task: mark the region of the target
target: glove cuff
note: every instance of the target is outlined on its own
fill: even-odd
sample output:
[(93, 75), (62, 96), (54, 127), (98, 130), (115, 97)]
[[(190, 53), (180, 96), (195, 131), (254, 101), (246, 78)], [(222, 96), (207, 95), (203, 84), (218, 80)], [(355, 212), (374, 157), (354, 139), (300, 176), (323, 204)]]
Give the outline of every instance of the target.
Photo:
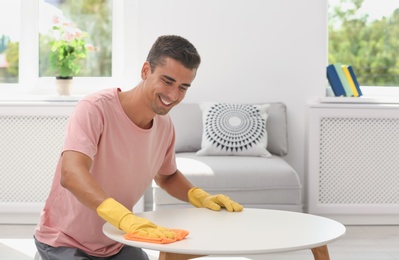
[(98, 215), (106, 221), (108, 222), (119, 229), (120, 229), (120, 223), (123, 218), (127, 215), (129, 214), (133, 214), (133, 213), (121, 204), (112, 198), (108, 198), (102, 202), (98, 207), (96, 210)]
[(190, 204), (194, 205), (196, 207), (203, 208), (204, 206), (203, 201), (204, 203), (205, 198), (209, 197), (211, 195), (209, 194), (203, 190), (197, 187), (192, 187), (188, 192), (188, 197)]

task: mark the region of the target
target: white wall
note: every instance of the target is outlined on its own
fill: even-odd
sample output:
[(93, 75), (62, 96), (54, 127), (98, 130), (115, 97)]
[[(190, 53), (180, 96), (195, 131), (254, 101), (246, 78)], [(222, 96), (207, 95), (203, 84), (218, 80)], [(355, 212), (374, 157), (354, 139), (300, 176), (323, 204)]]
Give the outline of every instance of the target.
[[(136, 34), (139, 44), (136, 55), (140, 68), (152, 44), (159, 35), (170, 34), (180, 35), (191, 41), (197, 48), (203, 60), (195, 80), (186, 97), (185, 102), (215, 101), (230, 102), (247, 102), (280, 101), (285, 102), (288, 107), (289, 145), (289, 154), (286, 158), (299, 173), (305, 186), (305, 155), (306, 105), (308, 101), (324, 95), (326, 86), (325, 69), (327, 58), (327, 0), (281, 0), (277, 1), (265, 0), (149, 0), (141, 1), (137, 0), (128, 6), (130, 15), (137, 15), (138, 27), (132, 27), (132, 33)], [(137, 67), (134, 71), (139, 71)]]

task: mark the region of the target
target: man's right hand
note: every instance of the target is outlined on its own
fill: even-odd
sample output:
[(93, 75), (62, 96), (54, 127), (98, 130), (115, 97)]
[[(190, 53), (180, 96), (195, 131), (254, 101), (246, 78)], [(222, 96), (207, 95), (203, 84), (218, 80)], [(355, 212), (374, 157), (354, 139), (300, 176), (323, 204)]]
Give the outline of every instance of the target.
[(136, 216), (129, 210), (121, 204), (112, 198), (107, 198), (109, 199), (104, 200), (97, 209), (97, 214), (102, 218), (114, 226), (126, 233), (130, 233), (149, 238), (166, 238), (175, 239), (175, 232), (169, 230), (169, 229), (156, 225), (150, 221), (144, 218)]
[(131, 233), (136, 234), (143, 237), (154, 238), (166, 238), (175, 239), (175, 233), (170, 231), (166, 228), (156, 225), (150, 221), (144, 218), (136, 216), (132, 214), (129, 214), (121, 219), (119, 226), (120, 229), (127, 233)]

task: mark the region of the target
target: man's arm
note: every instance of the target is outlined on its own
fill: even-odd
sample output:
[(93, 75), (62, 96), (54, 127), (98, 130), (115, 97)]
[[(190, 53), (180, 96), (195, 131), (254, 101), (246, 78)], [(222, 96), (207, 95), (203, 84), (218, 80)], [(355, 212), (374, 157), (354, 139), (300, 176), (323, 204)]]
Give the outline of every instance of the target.
[(229, 212), (238, 212), (243, 210), (243, 206), (232, 200), (228, 197), (222, 194), (212, 195), (197, 187), (190, 183), (188, 179), (178, 170), (171, 175), (163, 175), (157, 174), (154, 179), (157, 185), (176, 198), (189, 203), (197, 207), (203, 208), (207, 208), (213, 210), (218, 211), (222, 208), (226, 208)]
[(61, 174), (61, 178), (60, 182), (63, 187), (67, 189), (83, 204), (89, 208), (97, 212), (99, 216), (116, 227), (128, 233), (135, 233), (139, 238), (144, 239), (149, 242), (153, 240), (156, 242), (164, 238), (173, 239), (176, 234), (163, 227), (158, 226), (146, 219), (136, 216), (128, 209), (118, 202), (108, 196), (98, 183), (92, 176), (90, 172), (92, 162), (89, 156), (82, 153), (74, 151), (65, 151), (62, 157)]
[(63, 187), (67, 189), (83, 204), (92, 210), (96, 210), (99, 205), (106, 199), (109, 197), (92, 176), (90, 172), (92, 161), (90, 157), (82, 153), (75, 151), (65, 151), (62, 156), (61, 174), (61, 178), (60, 182)]

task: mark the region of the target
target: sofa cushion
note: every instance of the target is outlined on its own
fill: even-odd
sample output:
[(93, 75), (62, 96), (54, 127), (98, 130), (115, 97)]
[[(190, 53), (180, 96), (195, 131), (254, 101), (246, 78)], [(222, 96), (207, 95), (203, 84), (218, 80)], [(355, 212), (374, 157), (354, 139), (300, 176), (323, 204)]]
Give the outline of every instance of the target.
[(170, 111), (169, 114), (173, 122), (176, 134), (175, 147), (176, 152), (195, 152), (201, 149), (202, 127), (202, 113), (199, 104), (180, 103)]
[[(268, 158), (254, 157), (235, 157), (233, 160), (231, 156), (198, 156), (193, 153), (177, 153), (177, 164), (178, 168), (193, 184), (202, 188), (211, 194), (222, 193), (230, 197), (243, 205), (252, 205), (252, 207), (259, 205), (294, 205), (300, 209), (301, 201), (301, 186), (300, 181), (296, 172), (285, 160), (277, 156), (273, 156)], [(175, 199), (168, 195), (161, 189), (154, 185), (154, 205), (180, 204), (185, 203)]]
[(270, 104), (256, 105), (206, 102), (199, 104), (203, 114), (203, 128), (201, 148), (196, 155), (223, 155), (246, 156), (253, 156), (270, 157), (270, 153), (266, 150), (267, 144), (267, 133), (266, 129), (267, 117), (267, 112), (269, 108)]
[(271, 105), (268, 111), (268, 121), (266, 126), (268, 134), (268, 144), (267, 149), (270, 153), (281, 156), (287, 155), (288, 151), (288, 138), (287, 117), (286, 106), (284, 103), (278, 102), (276, 103), (270, 103)]
[[(176, 136), (175, 149), (177, 153), (184, 152), (196, 152), (201, 149), (202, 132), (203, 128), (202, 123), (202, 113), (198, 103), (182, 103), (174, 107), (169, 113), (175, 126)], [(263, 103), (266, 104), (270, 104), (266, 128), (268, 136), (267, 149), (270, 153), (282, 156), (287, 154), (288, 150), (287, 124), (286, 111), (286, 104), (279, 102), (274, 103)]]

